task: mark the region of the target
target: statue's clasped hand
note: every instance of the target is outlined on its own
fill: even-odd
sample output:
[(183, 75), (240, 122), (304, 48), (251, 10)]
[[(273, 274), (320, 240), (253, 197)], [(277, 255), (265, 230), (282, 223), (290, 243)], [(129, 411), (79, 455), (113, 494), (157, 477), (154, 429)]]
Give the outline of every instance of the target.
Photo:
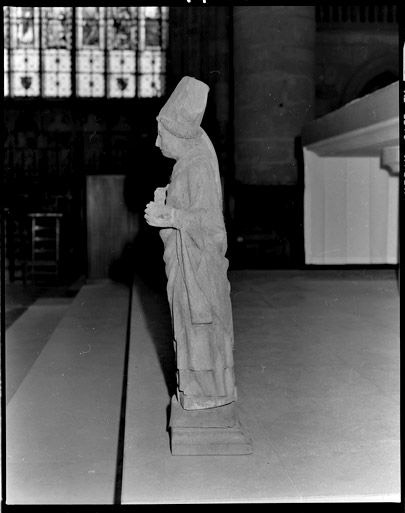
[(155, 188), (154, 197), (154, 202), (161, 204), (165, 204), (168, 186), (164, 187), (160, 187), (156, 189)]
[(174, 223), (174, 209), (166, 205), (154, 201), (148, 203), (145, 209), (145, 219), (148, 224), (152, 226), (159, 227), (173, 227)]

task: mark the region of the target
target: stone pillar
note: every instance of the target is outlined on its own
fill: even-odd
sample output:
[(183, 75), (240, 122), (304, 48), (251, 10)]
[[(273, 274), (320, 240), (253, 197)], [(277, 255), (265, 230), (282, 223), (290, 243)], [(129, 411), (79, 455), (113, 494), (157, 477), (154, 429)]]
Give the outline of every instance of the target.
[(167, 91), (169, 95), (184, 75), (189, 75), (207, 83), (210, 89), (206, 111), (202, 123), (214, 145), (219, 161), (221, 174), (227, 174), (230, 167), (229, 160), (229, 149), (233, 135), (229, 122), (230, 116), (230, 56), (231, 8), (227, 6), (213, 6), (203, 5), (197, 6), (185, 5), (170, 7), (168, 70), (168, 78)]
[(295, 185), (297, 181), (297, 164), (295, 156), (295, 139), (300, 135), (303, 125), (313, 117), (314, 107), (314, 76), (315, 10), (314, 6), (234, 6), (233, 14), (234, 50), (234, 142), (235, 180), (246, 184), (269, 185)]

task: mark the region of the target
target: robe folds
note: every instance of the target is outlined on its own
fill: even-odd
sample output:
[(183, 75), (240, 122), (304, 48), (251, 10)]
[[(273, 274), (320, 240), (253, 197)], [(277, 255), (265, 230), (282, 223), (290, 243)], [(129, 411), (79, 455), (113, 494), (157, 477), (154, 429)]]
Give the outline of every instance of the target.
[(228, 261), (225, 256), (227, 248), (227, 241), (222, 209), (222, 198), (217, 159), (209, 138), (204, 132), (190, 150), (176, 162), (167, 191), (166, 204), (174, 209), (174, 227), (161, 229), (160, 234), (164, 244), (164, 256), (167, 278), (167, 293), (171, 311), (177, 366), (177, 388), (178, 400), (184, 409), (203, 409), (224, 405), (236, 400), (236, 391), (233, 364), (233, 328), (229, 281), (227, 277)]

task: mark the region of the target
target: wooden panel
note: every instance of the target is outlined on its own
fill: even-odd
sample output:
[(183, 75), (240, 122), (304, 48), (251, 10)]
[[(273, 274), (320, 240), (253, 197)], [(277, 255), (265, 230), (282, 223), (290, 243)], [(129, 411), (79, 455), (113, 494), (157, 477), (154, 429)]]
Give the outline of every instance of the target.
[(385, 170), (380, 168), (380, 158), (369, 159), (370, 173), (369, 171), (370, 181), (370, 187), (369, 191), (370, 197), (370, 263), (385, 263), (387, 256), (387, 230), (388, 224), (387, 213), (388, 215), (387, 206), (389, 202), (388, 191), (388, 187), (389, 173)]
[[(340, 263), (346, 261), (346, 253), (347, 245), (346, 238), (347, 230), (346, 207), (346, 191), (347, 187), (346, 166), (346, 159), (342, 158), (327, 158), (322, 163), (322, 172), (324, 176), (325, 185), (324, 189), (325, 199), (324, 209), (323, 214), (319, 211), (317, 215), (323, 215), (325, 219), (324, 242), (324, 259), (325, 263)], [(329, 171), (324, 173), (325, 166)]]
[[(398, 145), (398, 81), (309, 123), (303, 130), (302, 138), (304, 146), (306, 193), (306, 223), (305, 227), (306, 263), (315, 264), (382, 264), (398, 262), (398, 179), (380, 167), (381, 150)], [(324, 235), (318, 232), (311, 233), (311, 225), (319, 226), (316, 216), (325, 217)], [(346, 162), (346, 187), (342, 187), (340, 162)], [(318, 185), (317, 180), (324, 182), (324, 192)], [(323, 243), (326, 247), (320, 253)], [(314, 152), (319, 158), (313, 158)]]
[(388, 201), (386, 206), (387, 210), (387, 250), (386, 261), (390, 264), (395, 264), (399, 263), (399, 183), (398, 176), (392, 175), (387, 173), (388, 175)]
[(398, 260), (398, 178), (381, 169), (379, 158), (371, 157), (320, 157), (305, 149), (305, 189), (304, 208), (305, 230), (305, 264), (396, 264)]
[(369, 199), (369, 178), (370, 168), (368, 163), (368, 159), (360, 158), (349, 158), (347, 161), (347, 197), (346, 210), (348, 231), (347, 236), (347, 258), (346, 263), (358, 264), (363, 263), (369, 263), (370, 250)]
[(324, 210), (324, 177), (318, 162), (321, 160), (316, 154), (304, 148), (305, 168), (304, 212), (305, 263), (310, 264), (322, 264), (324, 251), (324, 218), (323, 214)]
[(87, 238), (88, 260), (88, 276), (95, 279), (108, 278), (110, 265), (120, 257), (127, 243), (131, 242), (135, 236), (137, 227), (134, 216), (128, 211), (124, 197), (124, 175), (89, 175), (87, 179)]

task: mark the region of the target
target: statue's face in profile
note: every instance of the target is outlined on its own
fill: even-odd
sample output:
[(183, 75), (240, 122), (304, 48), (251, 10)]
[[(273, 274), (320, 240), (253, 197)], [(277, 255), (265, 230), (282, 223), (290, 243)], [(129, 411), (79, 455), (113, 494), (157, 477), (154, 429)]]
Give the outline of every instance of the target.
[(158, 133), (157, 138), (155, 144), (161, 151), (164, 156), (168, 158), (177, 159), (180, 155), (180, 144), (177, 137), (173, 135), (164, 128), (161, 123), (158, 122)]

